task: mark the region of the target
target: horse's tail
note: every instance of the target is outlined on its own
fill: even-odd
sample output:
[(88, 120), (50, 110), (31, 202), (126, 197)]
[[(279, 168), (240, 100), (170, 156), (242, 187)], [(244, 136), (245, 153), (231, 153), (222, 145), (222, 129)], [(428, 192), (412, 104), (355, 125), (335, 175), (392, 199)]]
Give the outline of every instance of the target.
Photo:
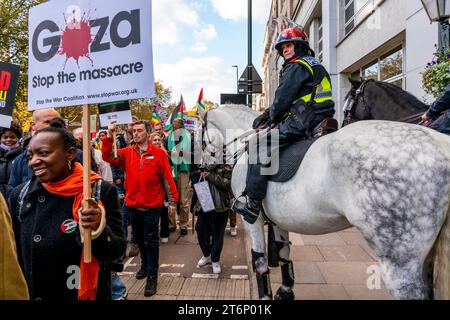
[(441, 300), (450, 300), (450, 204), (448, 210), (436, 242), (434, 248), (435, 251), (433, 273), (433, 277), (434, 299)]

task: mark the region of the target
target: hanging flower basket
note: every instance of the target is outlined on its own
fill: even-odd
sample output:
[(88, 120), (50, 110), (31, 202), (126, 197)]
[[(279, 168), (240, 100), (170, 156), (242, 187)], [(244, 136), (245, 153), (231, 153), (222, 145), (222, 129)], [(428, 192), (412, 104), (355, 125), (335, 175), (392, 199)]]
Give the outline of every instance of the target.
[(422, 73), (422, 80), (423, 88), (427, 94), (431, 95), (436, 98), (442, 94), (443, 94), (447, 86), (450, 82), (450, 50), (445, 51), (439, 50), (434, 54), (435, 58), (429, 64), (428, 62), (426, 69)]

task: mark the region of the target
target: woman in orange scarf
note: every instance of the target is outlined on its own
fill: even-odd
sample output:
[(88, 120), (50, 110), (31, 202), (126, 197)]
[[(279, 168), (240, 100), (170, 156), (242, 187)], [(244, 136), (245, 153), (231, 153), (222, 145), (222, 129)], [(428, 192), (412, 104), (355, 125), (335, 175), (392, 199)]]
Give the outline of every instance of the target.
[[(64, 129), (50, 127), (37, 132), (31, 140), (28, 150), (29, 160), (28, 164), (34, 175), (30, 182), (17, 187), (12, 191), (9, 204), (16, 236), (19, 257), (29, 289), (30, 299), (61, 300), (73, 301), (78, 300), (111, 299), (109, 263), (120, 257), (125, 252), (125, 240), (123, 236), (122, 225), (117, 192), (113, 186), (92, 172), (91, 181), (94, 189), (92, 198), (99, 199), (98, 203), (92, 199), (88, 200), (89, 209), (81, 209), (83, 197), (83, 167), (74, 161), (76, 154), (76, 142), (71, 133)], [(84, 263), (82, 252), (82, 231), (85, 227), (92, 230), (92, 252), (93, 258), (91, 263)]]

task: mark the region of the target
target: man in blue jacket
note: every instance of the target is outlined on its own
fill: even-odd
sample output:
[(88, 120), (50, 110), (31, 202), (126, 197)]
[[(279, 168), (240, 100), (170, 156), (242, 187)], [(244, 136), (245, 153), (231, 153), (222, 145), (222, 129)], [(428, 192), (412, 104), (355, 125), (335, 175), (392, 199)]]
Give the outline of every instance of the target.
[[(23, 141), (22, 152), (14, 161), (13, 160), (11, 174), (8, 183), (9, 187), (13, 188), (31, 179), (33, 175), (32, 171), (28, 167), (28, 159), (27, 150), (30, 139)], [(35, 110), (32, 116), (32, 120), (30, 124), (31, 132), (32, 136), (37, 131), (44, 128), (48, 127), (53, 119), (61, 117), (60, 115), (54, 108), (45, 109)]]

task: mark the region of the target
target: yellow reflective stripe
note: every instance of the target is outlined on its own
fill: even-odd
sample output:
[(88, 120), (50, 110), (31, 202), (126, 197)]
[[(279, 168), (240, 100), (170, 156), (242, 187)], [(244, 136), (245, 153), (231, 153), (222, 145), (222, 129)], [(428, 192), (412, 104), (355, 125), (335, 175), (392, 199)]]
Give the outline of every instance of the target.
[(313, 76), (314, 74), (313, 70), (309, 64), (302, 60), (298, 60), (295, 62), (297, 62), (307, 67), (309, 71), (310, 71)]
[(330, 82), (327, 77), (324, 77), (322, 80), (321, 85), (323, 89), (324, 92), (330, 92), (332, 91), (332, 87)]
[(316, 104), (317, 103), (321, 103), (323, 102), (332, 100), (332, 97), (328, 97), (326, 98), (321, 98), (315, 99)]

